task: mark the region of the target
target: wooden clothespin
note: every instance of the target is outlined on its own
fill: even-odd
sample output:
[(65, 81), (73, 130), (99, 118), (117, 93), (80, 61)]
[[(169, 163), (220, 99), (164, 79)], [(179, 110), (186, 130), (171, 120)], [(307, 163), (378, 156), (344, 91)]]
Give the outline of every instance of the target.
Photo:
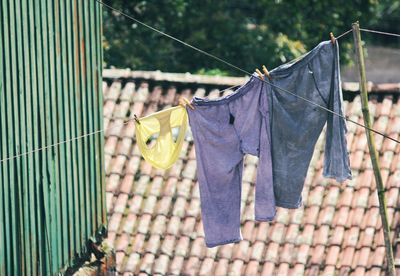
[(264, 74), (269, 78), (267, 79), (271, 80), (271, 76), (270, 76), (269, 72), (265, 66), (264, 64), (262, 67)]
[(180, 97), (179, 100), (179, 104), (184, 107), (187, 105), (193, 110), (195, 109), (194, 107), (187, 98), (183, 97)]
[(258, 68), (255, 69), (256, 72), (259, 76), (261, 80), (264, 80), (264, 76)]
[(140, 125), (141, 124), (136, 114), (134, 114), (134, 120)]
[(330, 39), (332, 44), (334, 45), (336, 40), (336, 39), (333, 34), (334, 33), (330, 32)]

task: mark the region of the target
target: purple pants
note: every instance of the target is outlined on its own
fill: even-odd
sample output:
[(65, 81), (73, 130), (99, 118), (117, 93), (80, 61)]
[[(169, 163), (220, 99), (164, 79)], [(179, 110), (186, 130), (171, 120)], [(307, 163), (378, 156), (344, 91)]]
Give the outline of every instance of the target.
[(198, 177), (200, 192), (202, 217), (205, 235), (205, 240), (207, 247), (212, 247), (242, 240), (240, 228), (241, 187), (243, 166), (243, 158), (245, 154), (251, 154), (259, 157), (259, 161), (255, 191), (255, 219), (261, 221), (271, 221), (275, 215), (275, 202), (273, 189), (271, 156), (270, 147), (270, 134), (268, 104), (265, 84), (253, 75), (250, 80), (232, 94), (226, 97), (214, 100), (203, 99), (194, 97), (192, 102), (196, 110), (187, 109), (195, 145)]

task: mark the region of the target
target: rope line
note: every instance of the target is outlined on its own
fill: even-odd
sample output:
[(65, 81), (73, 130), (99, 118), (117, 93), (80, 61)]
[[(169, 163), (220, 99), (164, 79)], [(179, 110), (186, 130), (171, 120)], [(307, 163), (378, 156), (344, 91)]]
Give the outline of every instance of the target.
[[(252, 76), (251, 73), (233, 64), (196, 47), (157, 29), (127, 14), (122, 11), (115, 8), (99, 0), (95, 0), (99, 3), (113, 11), (114, 11), (134, 21), (139, 24), (152, 30), (162, 35), (172, 39), (190, 48), (222, 62), (227, 65), (240, 71), (248, 75), (248, 76)], [(307, 102), (315, 106), (351, 122), (382, 136), (395, 142), (400, 144), (400, 141), (390, 137), (380, 132), (361, 124), (350, 119), (348, 117), (335, 112), (308, 99), (298, 95), (290, 91), (280, 87), (268, 81), (258, 78), (259, 80), (264, 82), (280, 90), (290, 94)], [(338, 39), (350, 33), (353, 30), (351, 29), (336, 37)]]
[(349, 29), (349, 30), (345, 32), (337, 37), (335, 38), (338, 39), (346, 35), (351, 32), (352, 32), (352, 29)]
[[(103, 132), (105, 130), (98, 130), (93, 132), (81, 135), (81, 136), (74, 137), (60, 142), (38, 148), (28, 152), (23, 153), (8, 157), (5, 158), (0, 160), (0, 163), (4, 162), (27, 155), (38, 152), (44, 150), (63, 144), (67, 143), (84, 138), (88, 137), (89, 136)], [(130, 119), (123, 124), (125, 124), (134, 119)]]
[(367, 29), (360, 28), (360, 31), (368, 32), (373, 33), (385, 35), (397, 37), (400, 37), (400, 34), (393, 33), (380, 31), (375, 30)]
[[(135, 120), (135, 118), (130, 118), (124, 122), (120, 125), (117, 125), (107, 129), (104, 129), (98, 130), (85, 134), (65, 140), (50, 145), (44, 146), (40, 148), (34, 149), (34, 150), (19, 154), (1, 159), (0, 162), (1, 163), (14, 159), (24, 156), (28, 155), (54, 147), (71, 142), (91, 136), (97, 134), (105, 132), (107, 130), (109, 131), (118, 127), (122, 127), (129, 123), (130, 122)], [(221, 93), (227, 90), (233, 89), (234, 88), (239, 86), (241, 85), (235, 85), (230, 87), (229, 87), (219, 91)]]
[(251, 75), (251, 73), (233, 64), (218, 57), (188, 43), (164, 32), (157, 29), (131, 16), (127, 14), (122, 11), (115, 8), (99, 0), (95, 0), (99, 3), (113, 11), (114, 11), (130, 19), (143, 26), (156, 32), (177, 42), (192, 49), (210, 57), (223, 63), (242, 72), (246, 74)]
[[(189, 44), (183, 41), (157, 29), (103, 2), (99, 0), (94, 0), (98, 3), (128, 18), (145, 27), (154, 31), (179, 43), (201, 53), (221, 62), (235, 69), (244, 73), (249, 76), (253, 75), (251, 73), (231, 63), (205, 51), (199, 48)], [(393, 141), (400, 144), (400, 141), (393, 138), (381, 132), (375, 130), (357, 122), (345, 116), (335, 112), (310, 100), (265, 80), (258, 78), (257, 79), (266, 83), (280, 90), (290, 94), (332, 114), (340, 117), (348, 121)], [(48, 149), (57, 146), (85, 138), (89, 136), (101, 133), (105, 131), (105, 129), (95, 131), (85, 134), (39, 148), (23, 153), (1, 159), (0, 162), (1, 163), (24, 156)], [(400, 35), (365, 29), (359, 29), (368, 32), (398, 36), (400, 37)], [(336, 37), (338, 39), (353, 31), (351, 29)], [(126, 121), (121, 125), (117, 126), (119, 127), (123, 126), (136, 119), (132, 118)], [(220, 93), (239, 86), (241, 85), (235, 85), (220, 91)], [(115, 126), (107, 130), (109, 130), (118, 127)]]

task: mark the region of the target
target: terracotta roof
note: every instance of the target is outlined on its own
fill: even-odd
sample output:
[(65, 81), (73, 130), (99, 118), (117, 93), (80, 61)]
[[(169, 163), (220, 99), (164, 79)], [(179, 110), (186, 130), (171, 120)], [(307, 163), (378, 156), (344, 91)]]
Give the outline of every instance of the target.
[[(364, 129), (349, 123), (347, 136), (354, 179), (343, 184), (322, 177), (324, 147), (324, 133), (318, 140), (303, 191), (304, 207), (295, 210), (279, 209), (273, 223), (254, 221), (254, 181), (256, 174), (257, 158), (250, 156), (246, 157), (242, 189), (242, 242), (206, 249), (204, 242), (204, 236), (200, 214), (200, 203), (193, 143), (189, 135), (184, 144), (180, 158), (170, 170), (164, 171), (153, 168), (142, 159), (134, 138), (135, 130), (133, 121), (121, 126), (122, 122), (134, 114), (142, 116), (176, 104), (179, 95), (219, 97), (222, 86), (194, 85), (179, 83), (136, 80), (129, 77), (116, 79), (106, 78), (103, 84), (104, 103), (105, 154), (107, 208), (109, 217), (109, 230), (108, 241), (114, 246), (116, 253), (117, 272), (127, 275), (278, 275), (383, 275), (385, 263), (385, 251), (374, 178), (369, 157)], [(396, 260), (400, 265), (399, 223), (400, 145), (379, 136), (374, 136), (381, 155), (381, 171), (387, 190), (386, 194)], [(375, 119), (374, 127), (396, 139), (400, 139), (400, 102), (397, 95), (385, 94), (371, 100), (370, 107)], [(363, 123), (359, 95), (350, 102), (345, 102), (346, 113), (353, 120)]]

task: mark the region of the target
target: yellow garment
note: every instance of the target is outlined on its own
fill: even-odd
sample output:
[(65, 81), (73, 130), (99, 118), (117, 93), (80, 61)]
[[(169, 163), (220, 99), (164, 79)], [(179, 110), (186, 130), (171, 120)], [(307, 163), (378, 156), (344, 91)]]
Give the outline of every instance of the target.
[[(140, 124), (136, 122), (136, 139), (140, 150), (145, 160), (155, 167), (163, 169), (169, 169), (178, 158), (182, 147), (183, 140), (184, 140), (187, 128), (188, 120), (187, 112), (185, 108), (181, 106), (177, 106), (175, 107), (169, 108), (139, 119)], [(172, 133), (172, 129), (178, 127), (179, 127), (179, 133), (175, 143)], [(156, 139), (155, 144), (150, 147), (146, 144), (151, 137), (158, 135)]]

